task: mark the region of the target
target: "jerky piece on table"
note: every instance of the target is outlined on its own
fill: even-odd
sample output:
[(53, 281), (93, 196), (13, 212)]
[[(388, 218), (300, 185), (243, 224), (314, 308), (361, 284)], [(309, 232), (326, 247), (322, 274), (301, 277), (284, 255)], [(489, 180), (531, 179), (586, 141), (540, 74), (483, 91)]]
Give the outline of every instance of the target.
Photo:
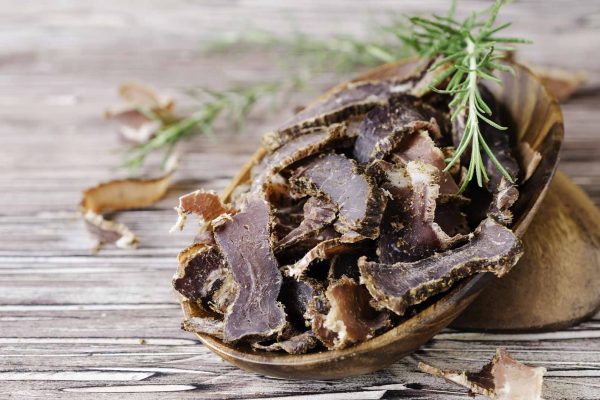
[(219, 250), (214, 246), (209, 246), (202, 244), (194, 244), (180, 253), (178, 269), (173, 278), (173, 286), (180, 294), (197, 303), (200, 308), (207, 314), (224, 314), (236, 296), (237, 288), (230, 269)]
[(238, 286), (238, 294), (225, 316), (224, 339), (229, 342), (246, 338), (269, 337), (282, 331), (286, 324), (285, 313), (281, 304), (277, 301), (282, 283), (282, 277), (279, 271), (277, 262), (271, 248), (269, 226), (271, 217), (268, 204), (259, 198), (249, 202), (244, 210), (233, 216), (230, 220), (215, 228), (215, 239), (220, 249), (232, 271), (234, 279)]
[(381, 234), (378, 243), (378, 253), (381, 262), (388, 264), (399, 262), (415, 261), (431, 255), (436, 251), (448, 249), (466, 238), (461, 233), (450, 237), (435, 221), (436, 202), (439, 195), (439, 171), (435, 166), (418, 161), (411, 161), (405, 166), (387, 164), (392, 168), (387, 171), (387, 183), (382, 186), (394, 198), (388, 201), (381, 227)]
[(304, 135), (290, 141), (275, 151), (266, 155), (256, 167), (256, 171), (252, 179), (252, 190), (260, 190), (263, 184), (272, 176), (294, 163), (315, 154), (322, 152), (326, 149), (342, 144), (345, 137), (346, 128), (345, 124), (336, 124), (331, 126), (316, 129)]
[(411, 96), (405, 95), (393, 97), (388, 104), (376, 107), (368, 113), (359, 128), (360, 133), (356, 140), (353, 151), (354, 157), (361, 163), (365, 164), (377, 159), (383, 159), (406, 137), (421, 130), (430, 131), (434, 135), (440, 136), (439, 128), (435, 119), (426, 117), (423, 112), (419, 109), (418, 100)]
[(345, 276), (329, 285), (326, 292), (326, 297), (329, 304), (329, 309), (326, 315), (320, 318), (316, 334), (329, 349), (341, 349), (372, 338), (377, 332), (390, 326), (389, 313), (376, 310), (370, 306), (371, 297), (365, 288), (359, 285), (351, 278)]
[(382, 191), (377, 187), (373, 178), (365, 174), (355, 161), (339, 154), (329, 153), (314, 159), (296, 169), (290, 180), (294, 192), (319, 197), (325, 197), (338, 207), (338, 220), (335, 225), (336, 230), (343, 234), (350, 234), (354, 232), (364, 237), (373, 239), (379, 237), (379, 227), (386, 201)]
[(512, 358), (504, 348), (498, 348), (492, 361), (484, 366), (479, 372), (458, 372), (440, 369), (420, 362), (418, 366), (421, 371), (431, 375), (441, 377), (448, 381), (468, 388), (471, 395), (484, 395), (497, 400), (513, 400), (517, 399), (530, 400), (541, 400), (543, 380), (543, 376), (546, 371), (544, 367), (529, 367)]
[(361, 279), (375, 300), (373, 304), (378, 308), (386, 308), (393, 311), (399, 315), (403, 315), (408, 307), (422, 302), (428, 298), (449, 289), (452, 285), (461, 279), (482, 272), (491, 272), (500, 277), (506, 273), (516, 264), (523, 252), (522, 244), (511, 230), (488, 218), (481, 223), (468, 243), (458, 248), (446, 251), (421, 260), (409, 263), (384, 264), (376, 262), (370, 262), (363, 258), (359, 260)]
[(314, 197), (310, 197), (304, 204), (303, 209), (303, 218), (299, 225), (278, 242), (275, 247), (275, 252), (280, 252), (286, 249), (303, 243), (308, 241), (312, 244), (309, 248), (314, 246), (312, 239), (316, 238), (323, 230), (326, 227), (332, 224), (336, 218), (336, 208), (332, 203), (327, 200)]
[(129, 209), (146, 207), (156, 202), (165, 195), (169, 187), (170, 181), (176, 167), (176, 159), (172, 158), (166, 173), (156, 178), (135, 178), (114, 180), (102, 183), (82, 191), (82, 200), (80, 204), (80, 209), (87, 229), (98, 241), (97, 250), (102, 244), (112, 243), (121, 248), (135, 248), (139, 241), (137, 236), (124, 225), (104, 218), (103, 213)]
[(401, 81), (383, 80), (379, 81), (367, 81), (352, 83), (325, 98), (319, 102), (299, 112), (275, 131), (264, 136), (262, 142), (263, 146), (269, 149), (275, 149), (292, 139), (310, 131), (310, 128), (329, 125), (334, 123), (341, 122), (354, 115), (365, 113), (376, 105), (385, 104), (391, 93), (403, 90), (407, 85)]
[(255, 343), (251, 345), (255, 349), (266, 351), (284, 351), (289, 354), (303, 354), (316, 347), (320, 343), (312, 331), (307, 331), (291, 337), (292, 338), (266, 345)]

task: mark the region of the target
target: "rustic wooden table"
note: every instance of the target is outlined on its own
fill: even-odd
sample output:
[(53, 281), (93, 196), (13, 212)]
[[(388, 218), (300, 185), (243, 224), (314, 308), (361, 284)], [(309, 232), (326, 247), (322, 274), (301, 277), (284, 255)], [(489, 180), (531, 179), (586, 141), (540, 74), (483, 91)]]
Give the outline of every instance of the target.
[[(140, 249), (128, 251), (108, 247), (96, 256), (89, 253), (93, 243), (78, 220), (77, 209), (81, 189), (117, 175), (121, 153), (113, 128), (102, 116), (103, 109), (117, 102), (116, 88), (120, 82), (134, 78), (179, 96), (179, 89), (198, 85), (220, 89), (231, 83), (264, 80), (281, 72), (273, 56), (246, 53), (208, 56), (202, 52), (203, 43), (250, 26), (288, 34), (293, 28), (322, 37), (336, 32), (363, 35), (371, 22), (387, 21), (391, 14), (445, 9), (447, 1), (278, 1), (274, 0), (206, 1), (178, 1), (29, 2), (2, 0), (0, 11), (0, 398), (115, 398), (154, 399), (280, 398), (293, 399), (465, 398), (467, 391), (417, 371), (419, 359), (438, 366), (461, 369), (481, 367), (499, 346), (506, 346), (520, 361), (546, 367), (545, 399), (600, 399), (600, 316), (565, 331), (536, 334), (500, 335), (444, 331), (413, 355), (376, 374), (333, 382), (321, 381), (299, 382), (266, 378), (241, 371), (215, 357), (190, 334), (180, 331), (180, 311), (169, 282), (176, 266), (175, 254), (191, 240), (191, 230), (175, 236), (166, 233), (176, 217), (172, 208), (178, 195), (202, 187), (220, 191), (257, 145), (259, 134), (291, 113), (291, 105), (279, 114), (257, 112), (241, 134), (220, 133), (221, 140), (193, 139), (169, 195), (154, 207), (123, 213), (119, 218), (142, 236)], [(588, 87), (564, 106), (567, 133), (560, 167), (600, 203), (600, 89), (600, 1), (518, 1), (506, 7), (501, 18), (515, 21), (513, 32), (534, 39), (524, 57), (531, 62), (586, 70), (589, 76)], [(480, 8), (485, 1), (462, 1), (463, 10)], [(300, 104), (312, 95), (301, 92), (294, 101)], [(321, 89), (336, 82), (331, 79), (315, 83)]]

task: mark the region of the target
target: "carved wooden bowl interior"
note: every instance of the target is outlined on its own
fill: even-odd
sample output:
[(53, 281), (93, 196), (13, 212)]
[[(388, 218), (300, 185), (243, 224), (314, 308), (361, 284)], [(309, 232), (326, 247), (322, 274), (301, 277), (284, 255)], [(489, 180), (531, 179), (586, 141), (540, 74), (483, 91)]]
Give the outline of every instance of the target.
[[(259, 352), (241, 349), (208, 335), (197, 334), (201, 341), (214, 353), (242, 369), (270, 376), (298, 379), (333, 379), (369, 373), (384, 368), (417, 349), (454, 320), (477, 296), (490, 280), (491, 274), (483, 273), (464, 280), (434, 302), (416, 314), (385, 333), (349, 348), (302, 355)], [(538, 79), (525, 67), (514, 64), (516, 74), (498, 73), (504, 86), (492, 85), (488, 87), (510, 115), (513, 123), (509, 131), (519, 141), (525, 141), (535, 150), (542, 154), (542, 161), (531, 178), (520, 186), (520, 198), (513, 208), (515, 219), (512, 228), (518, 236), (522, 237), (538, 208), (556, 169), (559, 152), (563, 137), (563, 121), (559, 105), (547, 92)], [(356, 78), (352, 82), (393, 77), (404, 77), (417, 66), (417, 61), (409, 60), (376, 68)], [(234, 188), (249, 180), (251, 167), (264, 156), (265, 151), (261, 148), (242, 169), (222, 196), (224, 201), (228, 200)], [(186, 318), (201, 316), (198, 308), (184, 299), (181, 304)], [(345, 82), (316, 100), (320, 100), (330, 93), (345, 87)]]

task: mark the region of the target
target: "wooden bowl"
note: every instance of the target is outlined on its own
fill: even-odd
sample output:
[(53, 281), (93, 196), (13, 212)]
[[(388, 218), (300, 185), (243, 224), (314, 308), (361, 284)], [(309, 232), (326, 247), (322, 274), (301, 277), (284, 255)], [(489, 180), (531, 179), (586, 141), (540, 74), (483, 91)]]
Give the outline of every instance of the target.
[[(292, 355), (258, 352), (240, 349), (207, 335), (199, 334), (200, 340), (212, 351), (224, 359), (245, 370), (276, 377), (299, 379), (333, 379), (369, 373), (384, 368), (414, 351), (449, 324), (471, 303), (490, 281), (491, 274), (483, 273), (467, 279), (453, 288), (437, 301), (392, 329), (374, 338), (346, 349), (302, 355)], [(516, 74), (499, 73), (503, 86), (489, 86), (492, 92), (511, 115), (515, 124), (512, 134), (520, 141), (527, 141), (533, 149), (540, 152), (543, 158), (535, 173), (521, 188), (521, 196), (515, 207), (515, 223), (513, 227), (518, 236), (522, 236), (534, 215), (554, 174), (563, 137), (563, 126), (562, 115), (558, 104), (546, 91), (538, 79), (526, 68), (515, 63)], [(398, 63), (381, 66), (336, 87), (321, 97), (317, 101), (346, 86), (351, 82), (392, 77), (404, 77), (417, 66), (417, 60), (406, 60)], [(265, 151), (261, 148), (242, 169), (221, 197), (227, 202), (236, 186), (248, 181), (251, 167), (264, 156)], [(198, 309), (184, 299), (182, 306), (186, 318), (197, 316)]]

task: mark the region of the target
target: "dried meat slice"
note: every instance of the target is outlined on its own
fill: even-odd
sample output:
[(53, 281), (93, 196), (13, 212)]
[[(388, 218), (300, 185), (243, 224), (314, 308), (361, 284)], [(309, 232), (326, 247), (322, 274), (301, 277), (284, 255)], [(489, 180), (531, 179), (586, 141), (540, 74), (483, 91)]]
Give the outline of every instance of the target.
[(234, 279), (238, 286), (238, 294), (225, 316), (224, 340), (230, 342), (248, 338), (263, 337), (269, 337), (282, 331), (286, 324), (285, 313), (281, 304), (277, 301), (282, 283), (282, 276), (278, 268), (278, 264), (271, 248), (269, 227), (271, 218), (268, 204), (263, 199), (256, 199), (249, 202), (244, 210), (233, 216), (230, 220), (215, 228), (214, 233), (215, 239), (220, 249), (232, 271)]
[(288, 339), (265, 345), (257, 343), (251, 345), (255, 349), (272, 352), (273, 351), (284, 351), (289, 354), (295, 354), (293, 355), (303, 354), (314, 348), (320, 343), (312, 331), (307, 331), (302, 333), (295, 335)]
[(303, 209), (303, 218), (299, 225), (290, 232), (276, 244), (275, 251), (279, 252), (288, 248), (304, 243), (308, 241), (312, 243), (312, 239), (316, 238), (325, 228), (333, 223), (337, 216), (336, 207), (330, 202), (324, 199), (314, 197), (310, 197), (304, 204)]
[(436, 146), (427, 131), (419, 131), (406, 138), (394, 151), (392, 158), (393, 161), (405, 164), (411, 161), (420, 161), (426, 164), (432, 165), (438, 169), (440, 178), (439, 181), (439, 191), (440, 195), (453, 195), (459, 192), (459, 188), (450, 173), (444, 171), (446, 165), (445, 156), (441, 149)]
[(369, 305), (371, 298), (366, 289), (347, 276), (343, 277), (328, 286), (326, 295), (329, 305), (329, 310), (322, 321), (321, 329), (327, 331), (324, 343), (329, 349), (340, 349), (370, 339), (378, 332), (389, 327), (391, 323), (388, 313), (375, 310)]
[(382, 191), (377, 187), (373, 179), (364, 172), (354, 161), (340, 154), (328, 153), (314, 159), (298, 168), (290, 179), (294, 192), (319, 197), (325, 197), (338, 207), (338, 220), (335, 225), (337, 231), (343, 234), (350, 232), (355, 232), (364, 237), (373, 239), (379, 237), (379, 227), (386, 201)]
[(214, 246), (208, 246), (204, 244), (194, 244), (179, 255), (180, 264), (176, 273), (173, 278), (173, 287), (181, 294), (190, 300), (195, 301), (205, 313), (224, 315), (236, 296), (237, 288), (230, 269), (219, 250)]
[(291, 140), (273, 152), (265, 156), (256, 167), (252, 182), (252, 190), (260, 190), (268, 179), (292, 164), (312, 155), (320, 153), (327, 149), (341, 144), (346, 139), (346, 128), (345, 124), (335, 124), (331, 126), (315, 129), (308, 133)]
[(409, 161), (404, 168), (402, 165), (393, 165), (387, 172), (387, 182), (383, 186), (392, 197), (386, 208), (381, 227), (381, 233), (378, 245), (378, 253), (381, 262), (389, 264), (400, 262), (415, 261), (431, 255), (436, 251), (448, 249), (466, 238), (461, 233), (450, 237), (435, 220), (437, 203), (439, 195), (439, 171), (435, 166), (418, 161)]
[(484, 366), (479, 372), (458, 372), (440, 369), (420, 362), (418, 366), (421, 371), (434, 376), (442, 377), (448, 381), (468, 388), (471, 395), (484, 395), (496, 400), (541, 400), (543, 381), (543, 376), (546, 371), (544, 367), (531, 367), (521, 363), (510, 356), (504, 348), (498, 348), (492, 361)]
[(137, 83), (130, 82), (121, 85), (119, 90), (121, 97), (129, 104), (121, 109), (107, 110), (106, 117), (115, 120), (119, 125), (119, 133), (123, 140), (133, 144), (140, 144), (148, 142), (166, 123), (174, 122), (178, 119), (173, 112), (174, 106), (173, 98), (160, 96), (152, 89)]
[(187, 330), (185, 331), (201, 334), (206, 334), (210, 335), (219, 339), (223, 339), (223, 332), (224, 324), (223, 320), (217, 319), (210, 317), (193, 317), (183, 321), (182, 325), (182, 329)]
[(430, 131), (435, 136), (440, 136), (439, 126), (434, 118), (425, 115), (419, 105), (418, 100), (411, 96), (405, 95), (392, 97), (388, 104), (382, 105), (375, 108), (368, 113), (359, 128), (359, 135), (356, 140), (353, 151), (354, 157), (361, 163), (365, 164), (375, 160), (385, 158), (406, 137), (418, 131)]
[(296, 279), (287, 277), (284, 277), (283, 284), (279, 298), (285, 308), (289, 323), (295, 329), (299, 331), (303, 331), (306, 325), (307, 318), (306, 314), (309, 308), (309, 304), (314, 298), (323, 296), (325, 290), (322, 284), (315, 279), (307, 278)]
[(154, 203), (164, 196), (168, 190), (171, 178), (176, 166), (176, 162), (172, 162), (168, 172), (159, 177), (150, 179), (136, 178), (114, 180), (97, 185), (83, 191), (80, 209), (87, 229), (98, 241), (98, 246), (107, 243), (112, 243), (121, 248), (135, 248), (139, 241), (136, 235), (128, 229), (125, 225), (104, 219), (102, 214), (106, 212), (145, 207)]
[[(311, 249), (300, 259), (293, 264), (285, 267), (284, 270), (286, 275), (291, 277), (298, 278), (302, 277), (308, 270), (311, 264), (317, 261), (329, 259), (334, 256), (340, 254), (353, 251), (357, 248), (356, 242), (346, 243), (343, 238), (335, 236), (321, 241)], [(322, 232), (321, 235), (331, 235), (332, 233), (328, 228)], [(317, 239), (322, 239), (322, 237), (318, 235)]]
[(361, 275), (361, 280), (375, 300), (373, 304), (378, 308), (386, 308), (402, 316), (410, 306), (418, 304), (432, 296), (445, 291), (461, 279), (482, 272), (491, 272), (500, 277), (507, 273), (516, 263), (523, 253), (522, 244), (512, 231), (488, 217), (481, 223), (468, 243), (458, 248), (446, 251), (415, 262), (402, 262), (390, 265), (377, 262), (370, 262), (363, 258), (359, 259), (359, 268)]
[(212, 191), (197, 190), (197, 191), (189, 193), (179, 198), (179, 205), (175, 209), (178, 214), (178, 219), (175, 225), (171, 228), (171, 232), (177, 230), (182, 230), (189, 214), (193, 214), (197, 216), (201, 225), (208, 223), (224, 214), (233, 212), (233, 210), (223, 204), (216, 192)]
[(319, 126), (324, 126), (343, 121), (350, 116), (366, 112), (376, 105), (385, 104), (392, 93), (405, 90), (412, 86), (408, 80), (402, 81), (383, 80), (379, 81), (364, 81), (352, 83), (315, 104), (299, 112), (277, 129), (276, 133), (263, 142), (276, 144), (266, 146), (272, 148), (287, 141), (301, 133), (304, 129)]

